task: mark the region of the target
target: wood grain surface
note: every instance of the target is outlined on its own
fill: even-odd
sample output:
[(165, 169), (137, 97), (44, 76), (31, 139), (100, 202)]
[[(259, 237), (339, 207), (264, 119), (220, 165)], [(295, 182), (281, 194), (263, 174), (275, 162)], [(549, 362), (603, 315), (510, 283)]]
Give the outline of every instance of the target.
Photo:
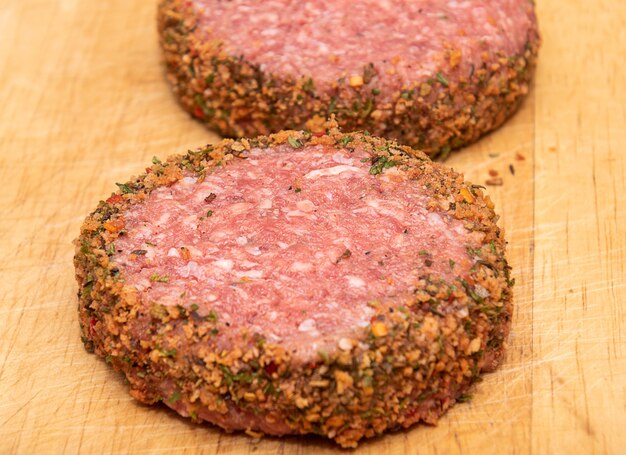
[[(85, 215), (116, 188), (114, 184), (142, 171), (154, 154), (162, 157), (218, 140), (179, 109), (164, 80), (155, 30), (155, 0), (0, 0), (0, 226), (0, 453), (114, 453), (204, 452), (209, 454), (342, 453), (331, 444), (314, 438), (267, 438), (257, 442), (243, 435), (228, 435), (209, 425), (194, 425), (162, 407), (145, 407), (132, 400), (122, 378), (82, 347), (78, 328), (71, 244)], [(472, 402), (455, 406), (435, 427), (420, 426), (361, 444), (357, 454), (545, 453), (626, 454), (626, 1), (544, 0), (538, 6), (543, 43), (535, 87), (521, 111), (503, 128), (450, 159), (448, 163), (481, 185), (494, 169), (503, 177), (504, 185), (488, 188), (508, 235), (510, 260), (517, 280), (514, 321), (505, 364), (476, 387)]]

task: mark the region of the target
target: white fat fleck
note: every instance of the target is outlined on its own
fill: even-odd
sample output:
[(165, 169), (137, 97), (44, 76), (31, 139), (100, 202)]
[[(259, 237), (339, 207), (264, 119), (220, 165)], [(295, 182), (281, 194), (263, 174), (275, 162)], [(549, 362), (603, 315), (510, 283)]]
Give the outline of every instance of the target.
[(352, 341), (349, 339), (345, 338), (341, 338), (338, 343), (339, 348), (344, 351), (350, 351), (352, 348)]
[(313, 268), (313, 265), (309, 263), (299, 262), (295, 262), (291, 265), (290, 270), (297, 272), (302, 272), (310, 270)]
[(231, 234), (227, 231), (212, 231), (209, 238), (211, 242), (216, 243), (225, 238), (229, 236)]
[(245, 202), (241, 202), (233, 204), (227, 209), (229, 210), (231, 214), (236, 215), (241, 214), (245, 212), (250, 209), (253, 205), (249, 203)]
[(247, 278), (254, 279), (258, 279), (263, 277), (263, 271), (259, 270), (246, 270), (248, 271), (237, 272), (236, 275), (241, 278), (245, 277)]
[(258, 256), (262, 254), (262, 253), (259, 247), (251, 247), (246, 249), (246, 251), (250, 254), (254, 256)]
[(180, 257), (180, 254), (177, 248), (173, 248), (173, 247), (169, 249), (167, 256), (170, 257)]
[(307, 319), (303, 321), (302, 321), (298, 327), (298, 330), (302, 332), (309, 332), (315, 330), (316, 330), (316, 321), (312, 319)]
[(312, 201), (308, 200), (301, 200), (296, 203), (296, 206), (300, 211), (305, 212), (310, 212), (314, 211), (317, 207)]
[(356, 325), (359, 327), (366, 327), (370, 324), (369, 320), (360, 320), (362, 321), (358, 321)]
[(216, 261), (215, 262), (214, 260), (213, 265), (224, 270), (231, 270), (233, 267), (233, 261), (229, 259), (221, 259)]
[(358, 167), (346, 165), (339, 165), (333, 167), (321, 169), (314, 170), (304, 175), (304, 178), (311, 179), (315, 179), (324, 176), (331, 176), (338, 175), (345, 172), (364, 173), (364, 171)]
[(465, 234), (467, 232), (463, 225), (459, 223), (460, 224), (456, 224), (454, 228), (455, 232), (456, 232), (461, 235)]
[(136, 287), (138, 291), (143, 291), (146, 289), (151, 287), (152, 283), (146, 278), (140, 278), (134, 285), (134, 287)]
[(259, 208), (262, 209), (271, 209), (273, 205), (273, 201), (270, 199), (262, 199), (259, 204)]
[(165, 212), (167, 213), (163, 213), (158, 219), (155, 224), (159, 226), (161, 226), (165, 224), (170, 219), (171, 215), (169, 212)]
[(307, 215), (303, 212), (299, 210), (291, 210), (286, 213), (287, 218), (288, 217), (303, 217)]
[(204, 278), (204, 273), (201, 267), (194, 261), (189, 261), (186, 266), (178, 268), (177, 270), (181, 276), (185, 278), (191, 276), (199, 278)]
[(484, 299), (489, 297), (490, 295), (489, 291), (485, 288), (480, 285), (475, 285), (474, 290), (475, 288), (475, 293), (480, 297)]
[(245, 245), (249, 242), (248, 241), (247, 237), (243, 236), (241, 236), (236, 238), (236, 243), (239, 245)]
[(358, 277), (349, 275), (345, 277), (348, 281), (349, 286), (352, 287), (356, 287), (360, 288), (365, 287), (366, 284), (364, 280)]
[(206, 301), (213, 302), (217, 300), (217, 296), (213, 294), (209, 294), (209, 295), (205, 297)]
[(250, 261), (243, 261), (239, 264), (243, 267), (248, 269), (259, 265), (258, 263)]
[(334, 154), (333, 154), (332, 158), (335, 162), (346, 165), (352, 165), (353, 163), (353, 159), (347, 157), (343, 154), (338, 152)]
[(182, 185), (189, 186), (193, 185), (196, 183), (197, 179), (198, 178), (192, 177), (184, 177), (179, 181)]
[(445, 225), (444, 221), (443, 220), (440, 215), (434, 212), (429, 212), (427, 216), (427, 220), (430, 225), (440, 227)]
[(182, 224), (189, 226), (187, 227), (191, 227), (195, 228), (196, 226), (197, 220), (197, 216), (195, 215), (190, 215), (182, 219)]
[(325, 195), (328, 200), (331, 201), (333, 200), (333, 196), (332, 192), (326, 192)]
[(396, 247), (400, 247), (404, 245), (405, 244), (406, 236), (407, 235), (401, 234), (397, 234), (393, 239), (393, 246)]
[(402, 210), (398, 209), (388, 208), (381, 205), (379, 200), (373, 199), (367, 199), (365, 202), (367, 206), (373, 208), (377, 213), (390, 216), (394, 218), (399, 220), (403, 220), (405, 214)]
[(467, 307), (461, 307), (457, 312), (458, 317), (460, 318), (464, 318), (468, 316), (469, 315), (469, 311)]
[(282, 249), (286, 249), (290, 246), (286, 243), (282, 242), (278, 242), (277, 245)]
[(271, 321), (275, 321), (277, 319), (278, 315), (275, 311), (271, 311), (268, 315), (268, 319)]
[(239, 295), (240, 298), (244, 301), (249, 300), (249, 294), (239, 287), (237, 286), (231, 286), (231, 288), (235, 293)]

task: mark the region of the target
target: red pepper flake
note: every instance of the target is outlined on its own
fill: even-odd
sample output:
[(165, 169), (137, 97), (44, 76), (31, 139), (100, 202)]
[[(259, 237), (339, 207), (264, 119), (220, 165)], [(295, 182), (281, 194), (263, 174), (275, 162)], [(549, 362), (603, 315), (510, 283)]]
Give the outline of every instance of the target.
[(498, 171), (492, 169), (491, 168), (488, 172), (491, 177), (497, 177), (498, 175)]
[(210, 203), (217, 198), (215, 193), (210, 193), (206, 198), (205, 196), (204, 202), (206, 203)]
[(204, 118), (204, 113), (202, 109), (200, 107), (196, 106), (193, 112), (194, 116), (201, 119)]
[(152, 168), (148, 167), (146, 169), (145, 167), (145, 172), (148, 174), (152, 172)]
[(519, 161), (524, 161), (526, 159), (525, 156), (519, 153), (517, 153), (515, 157), (516, 160)]
[(107, 199), (106, 202), (110, 204), (114, 204), (123, 202), (124, 200), (124, 199), (121, 195), (117, 194), (115, 194)]
[(495, 186), (502, 186), (503, 184), (503, 179), (500, 177), (494, 177), (496, 178), (492, 178), (485, 181), (486, 185)]
[(318, 131), (320, 132), (315, 132), (311, 134), (315, 137), (321, 137), (325, 135), (327, 133), (324, 131)]
[(265, 371), (268, 375), (272, 375), (274, 373), (278, 370), (278, 366), (273, 362), (271, 362), (265, 366)]

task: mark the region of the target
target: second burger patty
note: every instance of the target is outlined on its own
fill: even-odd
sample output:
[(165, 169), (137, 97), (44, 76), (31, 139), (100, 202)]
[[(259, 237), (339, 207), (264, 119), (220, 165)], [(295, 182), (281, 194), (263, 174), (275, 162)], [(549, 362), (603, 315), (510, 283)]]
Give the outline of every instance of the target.
[(201, 0), (163, 0), (159, 9), (159, 29), (170, 81), (183, 106), (210, 127), (227, 136), (249, 136), (274, 132), (287, 128), (318, 128), (324, 119), (333, 113), (344, 130), (364, 129), (423, 150), (432, 155), (449, 153), (451, 149), (473, 142), (483, 134), (501, 125), (517, 108), (527, 93), (534, 70), (539, 41), (534, 5), (527, 0), (413, 1), (340, 1), (296, 2), (277, 0), (265, 2)]

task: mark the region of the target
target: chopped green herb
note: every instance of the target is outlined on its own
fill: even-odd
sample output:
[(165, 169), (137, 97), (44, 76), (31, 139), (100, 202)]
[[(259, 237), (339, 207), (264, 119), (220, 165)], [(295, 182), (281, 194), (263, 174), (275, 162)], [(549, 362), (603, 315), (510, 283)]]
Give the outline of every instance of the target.
[(420, 250), (418, 253), (418, 255), (423, 256), (428, 256), (429, 254), (429, 252), (425, 250)]
[(328, 113), (330, 114), (334, 113), (336, 109), (337, 99), (337, 98), (333, 96), (331, 99), (330, 104), (329, 102)]
[(147, 251), (142, 249), (137, 249), (139, 250), (134, 250), (130, 253), (138, 256), (142, 256), (147, 254)]
[(373, 108), (374, 102), (372, 98), (368, 98), (365, 103), (363, 107), (363, 109), (361, 115), (364, 119), (366, 117), (372, 112)]
[(441, 72), (438, 72), (436, 76), (437, 80), (443, 85), (446, 87), (450, 86), (448, 81)]
[(491, 252), (494, 254), (496, 254), (496, 246), (494, 241), (491, 241), (489, 245), (490, 247)]
[(149, 278), (150, 281), (155, 282), (160, 282), (165, 283), (169, 282), (169, 277), (164, 275), (165, 276), (162, 276), (156, 273), (153, 273)]
[(450, 145), (446, 144), (440, 151), (438, 156), (436, 158), (443, 161), (444, 160), (448, 157), (451, 151), (451, 149)]
[(367, 84), (375, 77), (376, 73), (373, 63), (368, 63), (368, 64), (364, 66), (363, 75), (363, 81), (366, 85)]
[(294, 148), (300, 148), (303, 146), (302, 142), (298, 139), (292, 136), (289, 136), (288, 139), (288, 143)]
[(369, 173), (372, 175), (376, 175), (382, 173), (384, 169), (387, 169), (397, 165), (397, 162), (394, 161), (385, 156), (379, 156), (374, 163), (370, 168)]
[(152, 161), (153, 164), (157, 165), (161, 165), (163, 163), (155, 156), (153, 156)]
[(214, 79), (214, 73), (210, 73), (205, 79), (206, 86), (207, 85), (211, 85), (213, 83)]
[(215, 310), (211, 310), (205, 318), (207, 320), (213, 322), (217, 322), (218, 320), (218, 315), (216, 311)]
[(175, 357), (177, 353), (177, 351), (174, 347), (173, 349), (162, 349), (161, 352), (165, 357)]
[(457, 402), (463, 403), (468, 402), (472, 400), (472, 395), (470, 394), (462, 394), (457, 398)]
[(306, 80), (302, 86), (302, 89), (307, 92), (309, 92), (313, 91), (314, 87), (314, 82), (312, 78), (310, 78)]
[(208, 210), (206, 216), (207, 217), (211, 217), (213, 214), (213, 210)]
[(157, 245), (151, 242), (147, 241), (144, 243), (150, 246), (154, 246), (153, 247)]
[(449, 261), (450, 270), (451, 269), (453, 269), (455, 265), (455, 260), (454, 262), (451, 258)]
[(376, 96), (380, 94), (381, 92), (381, 90), (377, 88), (373, 88), (371, 91), (372, 95)]
[(206, 117), (211, 117), (215, 114), (215, 110), (207, 106), (205, 101), (200, 94), (196, 94), (198, 95), (195, 95), (194, 100), (196, 104), (202, 111)]
[(181, 397), (181, 395), (179, 391), (174, 391), (168, 400), (169, 403), (173, 404), (179, 401)]
[(348, 249), (347, 248), (337, 260), (337, 263), (343, 259), (347, 259), (351, 257), (352, 254), (350, 250)]
[(323, 350), (318, 350), (318, 354), (323, 361), (327, 363), (329, 360), (329, 356), (327, 352)]
[(123, 194), (130, 194), (135, 193), (135, 190), (131, 188), (128, 184), (116, 183), (116, 184), (120, 189)]
[(191, 306), (191, 311), (194, 312), (198, 310), (199, 308), (199, 306), (195, 303), (194, 302)]
[(295, 193), (299, 193), (303, 190), (301, 188), (297, 187), (294, 189)]
[(113, 256), (111, 255), (115, 254), (115, 247), (114, 243), (112, 243), (108, 246), (107, 251), (107, 255), (109, 256)]
[(345, 146), (354, 140), (353, 136), (347, 135), (345, 136), (343, 136), (338, 142), (340, 145)]
[(412, 90), (403, 90), (401, 94), (401, 98), (408, 100), (412, 99), (414, 91)]

